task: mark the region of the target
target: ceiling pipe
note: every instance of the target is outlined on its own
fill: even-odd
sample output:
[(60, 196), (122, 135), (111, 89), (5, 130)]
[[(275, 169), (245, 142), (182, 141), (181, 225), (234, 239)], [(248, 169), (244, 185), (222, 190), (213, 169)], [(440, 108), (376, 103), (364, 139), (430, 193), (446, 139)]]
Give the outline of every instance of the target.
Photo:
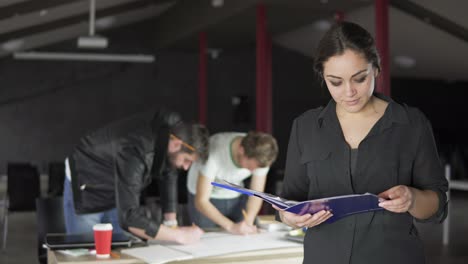
[(468, 43), (468, 30), (462, 26), (423, 7), (411, 1), (405, 0), (390, 0), (390, 4), (394, 7), (419, 19), (428, 24), (438, 28)]
[(113, 62), (121, 62), (144, 63), (150, 63), (154, 62), (155, 58), (151, 55), (135, 54), (108, 54), (86, 53), (77, 53), (55, 52), (15, 52), (12, 56), (16, 59), (39, 60), (63, 60), (86, 61)]
[(90, 0), (90, 8), (89, 25), (89, 34), (90, 36), (94, 36), (95, 32), (95, 0)]

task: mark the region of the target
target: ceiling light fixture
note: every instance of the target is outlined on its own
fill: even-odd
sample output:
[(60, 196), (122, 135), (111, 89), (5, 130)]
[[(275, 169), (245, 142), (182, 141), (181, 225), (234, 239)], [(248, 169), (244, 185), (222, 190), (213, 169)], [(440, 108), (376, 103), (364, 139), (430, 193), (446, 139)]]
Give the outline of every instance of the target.
[(222, 51), (222, 49), (216, 48), (208, 48), (206, 52), (207, 52), (207, 53), (211, 58), (212, 59), (217, 59)]
[(95, 21), (96, 28), (101, 29), (105, 29), (109, 28), (116, 23), (116, 18), (113, 16), (109, 16), (107, 17), (101, 18)]
[(394, 61), (399, 67), (407, 69), (414, 67), (416, 63), (416, 60), (413, 58), (409, 56), (403, 55), (398, 55), (394, 57)]
[(24, 45), (24, 40), (22, 39), (12, 39), (14, 40), (10, 40), (2, 44), (1, 46), (4, 51), (11, 52), (18, 50)]
[[(20, 51), (24, 41), (22, 40), (16, 40), (5, 43), (0, 47), (10, 52), (13, 52), (13, 58), (23, 60), (53, 60), (67, 61), (110, 62), (146, 63), (153, 63), (155, 60), (155, 56), (151, 54), (121, 54), (99, 53), (73, 52), (54, 52)], [(95, 35), (95, 25), (99, 28), (103, 28), (112, 27), (112, 26), (116, 20), (115, 17), (105, 17), (96, 21), (95, 18), (95, 0), (90, 0), (89, 36), (78, 37), (78, 48), (106, 48), (108, 44), (106, 37), (100, 37)]]
[(331, 26), (331, 22), (327, 20), (323, 19), (316, 21), (313, 23), (313, 27), (317, 30), (322, 31), (327, 31)]
[(154, 62), (155, 58), (151, 55), (135, 54), (107, 54), (85, 53), (77, 53), (55, 52), (15, 52), (12, 56), (16, 59), (46, 60), (65, 60), (88, 61), (113, 62), (123, 62), (146, 63), (150, 63)]
[(224, 0), (212, 0), (211, 2), (212, 6), (218, 8), (223, 6), (224, 4)]
[(89, 35), (87, 36), (83, 36), (78, 38), (78, 40), (77, 44), (79, 48), (83, 48), (100, 49), (105, 48), (108, 46), (108, 42), (107, 38), (100, 36), (95, 35), (95, 0), (90, 0), (90, 5), (89, 26)]

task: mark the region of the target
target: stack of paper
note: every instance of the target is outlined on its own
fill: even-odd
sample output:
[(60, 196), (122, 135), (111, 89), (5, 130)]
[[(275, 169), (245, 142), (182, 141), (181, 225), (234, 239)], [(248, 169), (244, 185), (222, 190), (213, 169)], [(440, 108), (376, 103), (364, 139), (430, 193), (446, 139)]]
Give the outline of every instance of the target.
[(208, 232), (203, 235), (199, 243), (188, 245), (182, 245), (164, 244), (138, 248), (122, 250), (122, 253), (130, 255), (152, 264), (160, 264), (172, 261), (196, 258), (216, 256), (240, 252), (269, 249), (293, 247), (297, 247), (298, 244), (284, 239), (285, 232), (267, 232), (251, 235), (243, 236), (217, 232)]
[(132, 256), (142, 260), (148, 263), (155, 264), (161, 264), (166, 263), (172, 261), (183, 260), (193, 258), (193, 256), (187, 253), (181, 251), (175, 250), (165, 246), (161, 245), (151, 245), (153, 246), (135, 248), (122, 250), (121, 252)]

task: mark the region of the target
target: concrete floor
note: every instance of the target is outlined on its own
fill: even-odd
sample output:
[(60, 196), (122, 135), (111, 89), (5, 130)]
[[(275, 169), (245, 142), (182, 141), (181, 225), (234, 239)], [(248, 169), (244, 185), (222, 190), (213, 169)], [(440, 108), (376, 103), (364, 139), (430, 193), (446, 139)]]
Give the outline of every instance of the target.
[(422, 239), (425, 245), (426, 256), (429, 264), (457, 264), (468, 263), (468, 191), (451, 191), (451, 197), (449, 219), (450, 228), (449, 237), (449, 243), (447, 246), (443, 246), (442, 241), (442, 225), (426, 224), (417, 224)]
[[(449, 246), (442, 246), (442, 225), (424, 224), (418, 224), (421, 237), (424, 242), (427, 256), (427, 264), (464, 264), (468, 263), (468, 226), (467, 222), (468, 214), (468, 192), (456, 191), (452, 191), (451, 203), (450, 222), (451, 224)], [(31, 264), (38, 263), (37, 257), (36, 218), (34, 212), (23, 212), (19, 213), (14, 213), (9, 215), (9, 229), (7, 243), (7, 247), (5, 251), (0, 252), (0, 264)], [(0, 187), (0, 197), (3, 197), (4, 188)]]

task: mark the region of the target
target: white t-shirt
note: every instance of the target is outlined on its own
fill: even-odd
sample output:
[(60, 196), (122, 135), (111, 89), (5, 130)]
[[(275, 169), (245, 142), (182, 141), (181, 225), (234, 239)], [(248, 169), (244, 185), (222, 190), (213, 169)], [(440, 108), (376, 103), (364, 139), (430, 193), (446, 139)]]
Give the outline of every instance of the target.
[[(253, 175), (257, 176), (266, 176), (269, 170), (269, 167), (257, 168), (252, 172), (245, 168), (240, 168), (235, 164), (231, 155), (231, 144), (234, 139), (238, 137), (243, 137), (247, 135), (244, 133), (228, 132), (211, 135), (209, 143), (209, 157), (205, 164), (198, 162), (194, 162), (190, 168), (187, 177), (187, 185), (188, 191), (195, 196), (197, 181), (200, 172), (211, 181), (225, 180), (235, 184), (243, 186), (243, 180)], [(240, 193), (222, 188), (214, 187), (210, 196), (210, 198), (223, 199), (230, 199), (235, 198), (241, 195)]]

